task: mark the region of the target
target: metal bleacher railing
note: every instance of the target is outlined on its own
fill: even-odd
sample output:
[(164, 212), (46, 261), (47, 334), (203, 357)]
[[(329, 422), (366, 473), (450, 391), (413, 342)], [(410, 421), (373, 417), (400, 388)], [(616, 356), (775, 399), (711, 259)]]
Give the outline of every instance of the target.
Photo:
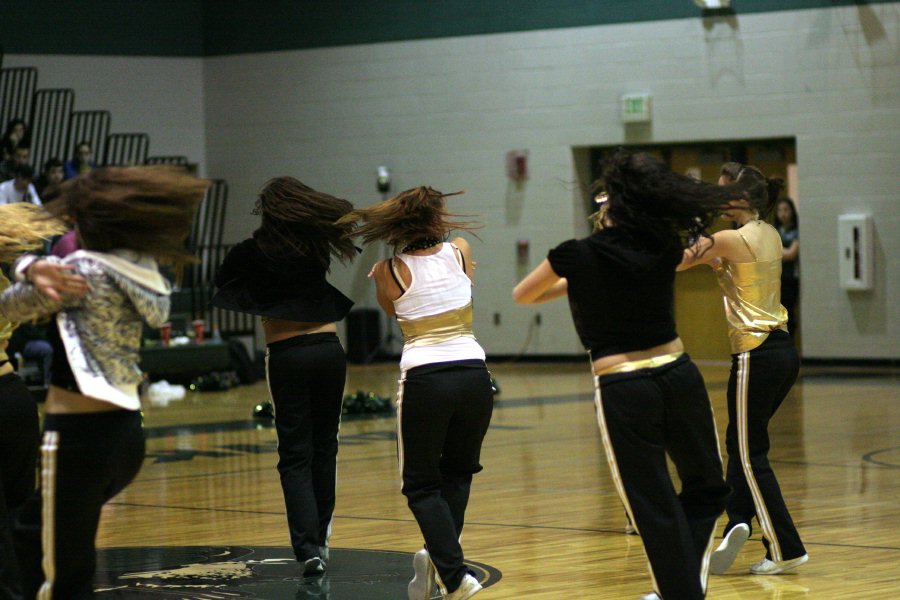
[(107, 135), (103, 156), (103, 164), (109, 166), (123, 166), (144, 165), (147, 157), (149, 148), (149, 136), (144, 133), (116, 133)]
[(52, 157), (64, 159), (66, 157), (70, 119), (75, 99), (75, 92), (70, 89), (40, 89), (35, 91), (31, 106), (29, 126), (31, 131), (31, 161), (36, 170), (40, 170), (45, 161)]
[[(0, 127), (17, 117), (30, 124), (32, 163), (37, 171), (51, 157), (65, 160), (74, 156), (75, 145), (84, 141), (91, 145), (96, 164), (110, 166), (161, 164), (194, 167), (185, 155), (149, 155), (150, 138), (146, 133), (110, 133), (112, 115), (106, 110), (74, 110), (75, 92), (70, 89), (38, 89), (38, 70), (33, 67), (2, 68), (4, 53), (0, 45)], [(228, 197), (228, 184), (223, 180), (214, 180), (200, 208), (188, 243), (198, 262), (186, 268), (182, 281), (182, 294), (192, 319), (205, 319), (211, 328), (216, 327), (223, 336), (254, 334), (255, 319), (251, 316), (210, 308), (209, 302), (214, 289), (213, 282), (216, 269), (231, 246), (221, 244)]]
[(38, 73), (36, 68), (30, 67), (0, 68), (0, 122), (4, 128), (11, 119), (20, 118), (30, 123), (30, 113), (32, 100), (37, 84)]
[(209, 303), (214, 290), (213, 280), (218, 267), (231, 247), (222, 244), (225, 217), (228, 199), (228, 184), (223, 180), (213, 180), (195, 218), (189, 242), (189, 248), (199, 261), (185, 269), (185, 284), (190, 286), (191, 310), (195, 318), (202, 318), (206, 320), (210, 328), (217, 328), (224, 335), (253, 335), (255, 320), (252, 316), (211, 307)]
[(170, 165), (183, 166), (187, 167), (189, 163), (187, 156), (150, 156), (145, 159), (145, 164), (150, 165)]

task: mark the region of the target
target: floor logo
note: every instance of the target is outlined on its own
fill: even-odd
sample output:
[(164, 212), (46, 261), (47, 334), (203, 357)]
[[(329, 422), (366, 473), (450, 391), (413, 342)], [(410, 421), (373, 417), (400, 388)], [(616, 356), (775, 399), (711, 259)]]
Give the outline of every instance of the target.
[[(256, 599), (261, 600), (393, 600), (406, 597), (406, 587), (413, 574), (411, 553), (353, 549), (332, 549), (326, 574), (318, 577), (303, 577), (301, 568), (289, 547), (270, 547), (228, 546), (224, 547), (152, 547), (99, 549), (95, 589), (100, 599), (123, 598), (157, 598), (202, 600)], [(467, 564), (485, 587), (498, 582), (502, 574), (492, 567), (478, 563)]]

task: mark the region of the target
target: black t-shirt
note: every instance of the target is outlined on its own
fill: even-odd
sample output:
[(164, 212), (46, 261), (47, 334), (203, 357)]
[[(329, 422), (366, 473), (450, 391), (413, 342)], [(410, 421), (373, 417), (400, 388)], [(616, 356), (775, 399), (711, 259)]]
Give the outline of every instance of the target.
[(619, 353), (640, 350), (667, 343), (677, 337), (674, 319), (674, 287), (675, 269), (684, 255), (680, 246), (658, 251), (643, 248), (612, 227), (598, 231), (586, 238), (564, 242), (549, 252), (548, 259), (554, 272), (568, 281), (568, 297), (576, 330), (585, 348), (590, 351), (592, 359)]
[(312, 258), (294, 258), (277, 261), (271, 259), (262, 252), (255, 239), (251, 238), (235, 246), (228, 254), (217, 272), (215, 283), (219, 288), (211, 301), (212, 305), (225, 309), (279, 319), (304, 322), (335, 322), (344, 318), (354, 303), (326, 281), (326, 268)]

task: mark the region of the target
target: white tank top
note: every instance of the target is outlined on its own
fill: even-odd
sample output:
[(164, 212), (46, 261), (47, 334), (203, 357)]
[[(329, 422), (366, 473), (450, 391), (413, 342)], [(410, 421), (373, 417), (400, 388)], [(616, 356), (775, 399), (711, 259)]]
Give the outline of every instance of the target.
[[(397, 318), (412, 321), (467, 307), (472, 301), (472, 283), (463, 270), (457, 255), (458, 251), (453, 245), (445, 242), (437, 253), (429, 255), (400, 254), (395, 258), (406, 264), (411, 276), (411, 281), (401, 296), (393, 302)], [(485, 360), (485, 352), (472, 335), (461, 335), (450, 339), (427, 345), (405, 343), (400, 362), (401, 371), (427, 364), (472, 359)], [(401, 279), (398, 283), (402, 290), (404, 286)]]

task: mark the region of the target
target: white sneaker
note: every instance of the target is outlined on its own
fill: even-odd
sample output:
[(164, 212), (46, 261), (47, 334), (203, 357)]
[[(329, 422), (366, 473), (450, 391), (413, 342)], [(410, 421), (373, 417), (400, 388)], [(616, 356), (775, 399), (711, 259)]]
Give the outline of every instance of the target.
[(647, 594), (643, 596), (642, 596), (640, 600), (661, 600), (659, 596), (654, 592), (654, 593)]
[(303, 574), (305, 577), (321, 575), (325, 572), (325, 562), (319, 557), (314, 557), (306, 560), (304, 564)]
[(426, 549), (421, 549), (415, 555), (413, 561), (415, 575), (408, 585), (408, 600), (430, 600), (435, 584), (435, 569), (430, 559), (430, 555)]
[(322, 558), (326, 563), (329, 559), (330, 551), (330, 540), (332, 533), (332, 521), (327, 525), (325, 544), (324, 546), (319, 546), (319, 551)]
[(808, 553), (797, 558), (783, 561), (774, 561), (764, 558), (755, 564), (750, 568), (750, 573), (757, 575), (776, 575), (804, 564), (808, 561)]
[(719, 546), (712, 554), (710, 558), (710, 572), (717, 575), (723, 574), (730, 568), (742, 547), (749, 537), (750, 533), (750, 529), (747, 524), (741, 523), (736, 525), (728, 532)]
[(481, 584), (470, 574), (466, 574), (463, 579), (459, 587), (454, 591), (444, 596), (444, 600), (466, 600), (472, 597), (478, 592), (482, 590)]

